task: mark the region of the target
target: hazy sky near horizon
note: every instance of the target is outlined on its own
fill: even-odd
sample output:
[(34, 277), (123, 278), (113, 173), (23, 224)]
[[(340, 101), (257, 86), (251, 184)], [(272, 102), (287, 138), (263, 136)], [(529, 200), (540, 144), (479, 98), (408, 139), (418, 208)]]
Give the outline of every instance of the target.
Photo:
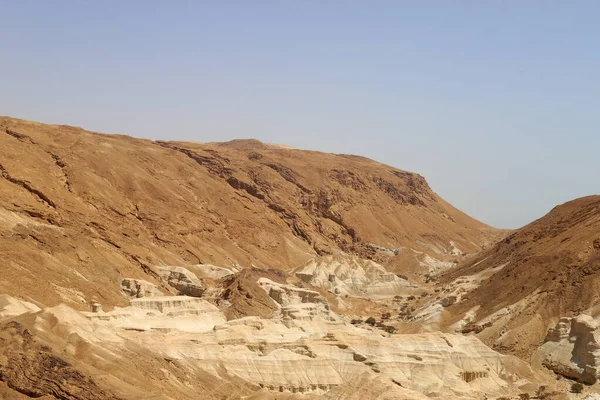
[(359, 154), (425, 176), (433, 190), (465, 212), (496, 227), (517, 228), (545, 214), (556, 204), (600, 191), (600, 1), (298, 1), (61, 1), (0, 0), (0, 114), (43, 122), (76, 125), (90, 130), (166, 140), (219, 141), (247, 138), (328, 152)]

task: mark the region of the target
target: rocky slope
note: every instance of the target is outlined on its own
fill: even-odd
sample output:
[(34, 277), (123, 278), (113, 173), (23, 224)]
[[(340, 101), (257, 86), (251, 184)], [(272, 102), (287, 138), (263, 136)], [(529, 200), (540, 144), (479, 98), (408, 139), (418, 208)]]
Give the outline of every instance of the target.
[(107, 305), (123, 305), (127, 302), (119, 290), (122, 277), (141, 279), (154, 284), (165, 294), (177, 293), (171, 286), (164, 284), (153, 267), (164, 265), (185, 266), (208, 264), (235, 269), (256, 266), (290, 271), (313, 258), (342, 251), (394, 265), (395, 272), (400, 274), (406, 254), (434, 255), (441, 260), (458, 252), (474, 253), (492, 242), (499, 233), (454, 208), (433, 192), (421, 176), (393, 168), (361, 157), (294, 150), (250, 140), (208, 144), (152, 141), (117, 135), (103, 135), (68, 126), (48, 125), (2, 117), (0, 121), (0, 261), (4, 266), (0, 292), (20, 296), (49, 306), (64, 302), (77, 309), (87, 309), (89, 302), (99, 301)]
[[(0, 281), (0, 398), (85, 399), (328, 399), (449, 399), (566, 398), (573, 378), (593, 385), (600, 376), (600, 278), (600, 196), (591, 196), (559, 206), (543, 218), (513, 233), (495, 230), (458, 211), (432, 192), (423, 178), (361, 157), (304, 151), (249, 140), (207, 144), (153, 141), (93, 133), (77, 128), (0, 118), (0, 260), (4, 266)], [(586, 395), (600, 390), (597, 384), (586, 390)]]
[(526, 358), (541, 344), (549, 329), (558, 323), (561, 317), (573, 317), (600, 302), (600, 196), (589, 196), (560, 205), (545, 216), (511, 234), (492, 248), (483, 252), (441, 277), (442, 287), (458, 296), (454, 304), (447, 308), (445, 324), (465, 332), (472, 332), (496, 349)]

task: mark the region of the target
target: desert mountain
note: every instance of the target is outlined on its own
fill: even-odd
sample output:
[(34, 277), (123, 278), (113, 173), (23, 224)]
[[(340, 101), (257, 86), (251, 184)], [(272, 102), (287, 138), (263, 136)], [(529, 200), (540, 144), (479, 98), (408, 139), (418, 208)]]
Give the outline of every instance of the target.
[(564, 399), (573, 378), (592, 384), (600, 377), (600, 316), (596, 275), (600, 259), (600, 196), (585, 198), (560, 206), (543, 218), (511, 234), (484, 225), (451, 206), (430, 189), (423, 177), (361, 157), (305, 151), (248, 140), (209, 144), (155, 141), (95, 133), (72, 127), (41, 124), (0, 117), (0, 260), (4, 266), (0, 282), (0, 398), (170, 400), (198, 399), (463, 399), (537, 397)]
[(441, 260), (459, 253), (473, 253), (492, 243), (498, 232), (457, 210), (432, 191), (423, 177), (361, 157), (297, 150), (250, 140), (206, 144), (153, 141), (118, 135), (99, 134), (68, 126), (48, 125), (3, 117), (0, 121), (0, 260), (4, 266), (0, 292), (39, 302), (49, 306), (64, 302), (76, 308), (87, 309), (90, 301), (98, 301), (108, 305), (126, 305), (119, 283), (123, 277), (143, 279), (157, 284), (162, 292), (169, 294), (169, 288), (161, 285), (154, 266), (215, 264), (236, 269), (254, 267), (292, 271), (316, 257), (342, 252), (387, 262), (397, 274), (414, 254), (422, 259), (433, 255)]
[[(589, 196), (560, 205), (538, 220), (512, 233), (493, 247), (484, 251), (441, 277), (442, 287), (454, 290), (456, 303), (448, 308), (449, 323), (465, 332), (474, 332), (487, 343), (504, 352), (509, 352), (527, 358), (544, 339), (549, 329), (556, 325), (561, 317), (573, 317), (600, 302), (600, 196)], [(458, 291), (461, 287), (468, 290)]]

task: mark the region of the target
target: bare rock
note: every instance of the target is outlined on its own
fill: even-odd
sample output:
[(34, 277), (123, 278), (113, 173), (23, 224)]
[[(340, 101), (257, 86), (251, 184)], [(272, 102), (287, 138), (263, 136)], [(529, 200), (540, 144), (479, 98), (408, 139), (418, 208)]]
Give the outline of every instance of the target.
[(195, 297), (201, 297), (206, 290), (206, 286), (203, 281), (197, 277), (194, 273), (183, 267), (158, 267), (158, 273), (166, 282), (170, 286), (174, 288), (184, 295)]
[(31, 303), (17, 299), (13, 297), (6, 295), (0, 295), (0, 318), (1, 318), (19, 315), (28, 312), (36, 312), (40, 310), (39, 307)]
[(257, 282), (259, 286), (263, 288), (275, 302), (282, 306), (288, 306), (303, 303), (318, 303), (323, 304), (329, 310), (329, 305), (326, 299), (318, 292), (311, 290), (301, 288), (291, 285), (277, 283), (267, 278), (260, 278)]
[(0, 381), (5, 382), (13, 390), (32, 398), (38, 398), (44, 396), (51, 396), (58, 399), (71, 400), (105, 400), (116, 399), (115, 396), (99, 388), (92, 379), (71, 366), (68, 362), (54, 355), (50, 348), (36, 343), (30, 331), (18, 322), (12, 321), (0, 328), (0, 357), (2, 361), (0, 365)]
[(559, 374), (585, 383), (592, 384), (596, 382), (600, 376), (600, 323), (590, 315), (583, 314), (573, 318), (562, 318), (555, 328), (550, 329), (546, 337), (546, 342), (537, 350), (537, 354), (542, 360), (543, 365)]
[(444, 298), (440, 300), (440, 304), (444, 307), (448, 307), (456, 303), (457, 299), (457, 296), (453, 295)]
[(150, 297), (163, 296), (162, 292), (152, 283), (144, 280), (138, 279), (129, 278), (125, 278), (121, 280), (121, 291), (128, 296), (134, 298)]
[(572, 318), (564, 317), (560, 319), (558, 324), (554, 327), (549, 329), (545, 341), (548, 342), (550, 341), (555, 342), (560, 342), (561, 340), (568, 339), (571, 326), (571, 322)]
[(365, 296), (373, 298), (384, 298), (399, 294), (411, 294), (418, 288), (407, 280), (400, 277), (388, 271), (381, 265), (371, 260), (365, 260), (353, 255), (339, 254), (321, 256), (310, 260), (303, 266), (295, 271), (296, 276), (304, 282), (316, 287), (320, 287), (341, 295), (358, 296)]

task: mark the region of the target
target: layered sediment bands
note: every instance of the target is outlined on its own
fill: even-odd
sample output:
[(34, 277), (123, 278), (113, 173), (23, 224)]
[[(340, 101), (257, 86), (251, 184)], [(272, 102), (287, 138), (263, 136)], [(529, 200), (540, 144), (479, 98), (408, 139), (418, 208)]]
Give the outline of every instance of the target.
[[(518, 359), (494, 351), (473, 335), (463, 336), (456, 331), (483, 334), (520, 307), (489, 311), (481, 304), (468, 303), (479, 288), (511, 269), (504, 264), (481, 269), (469, 258), (504, 235), (456, 210), (433, 192), (423, 177), (360, 157), (299, 150), (248, 140), (206, 144), (142, 140), (120, 135), (104, 135), (77, 128), (0, 118), (0, 261), (3, 266), (0, 292), (27, 298), (27, 302), (8, 297), (0, 298), (0, 395), (37, 396), (59, 399), (183, 400), (236, 398), (320, 398), (343, 399), (408, 398), (481, 399), (514, 396), (547, 383), (546, 377)], [(582, 276), (593, 276), (597, 270), (593, 254), (600, 246), (594, 242), (580, 252)], [(505, 243), (519, 249), (521, 237), (510, 235)], [(575, 218), (583, 224), (594, 224), (584, 212)], [(457, 262), (468, 260), (457, 269), (468, 274), (451, 276)], [(442, 327), (456, 333), (433, 332)], [(539, 243), (547, 236), (533, 235)]]
[(56, 208), (56, 204), (46, 195), (37, 189), (31, 186), (29, 182), (16, 178), (10, 174), (2, 164), (0, 164), (0, 174), (3, 178), (12, 183), (23, 188), (45, 204), (53, 208)]
[(46, 396), (57, 399), (64, 400), (119, 400), (113, 394), (99, 388), (91, 377), (85, 375), (67, 362), (53, 354), (49, 347), (36, 343), (31, 331), (27, 329), (20, 323), (13, 321), (0, 327), (0, 352), (2, 359), (0, 363), (0, 381), (5, 382), (9, 388), (28, 397), (35, 398)]
[(595, 384), (600, 377), (600, 356), (597, 351), (600, 347), (600, 316), (596, 307), (586, 313), (573, 318), (564, 317), (560, 319), (559, 323), (548, 331), (544, 344), (539, 347), (533, 356), (546, 367), (552, 370), (557, 374), (589, 384)]
[(316, 258), (311, 260), (305, 265), (295, 270), (295, 275), (304, 282), (314, 286), (323, 288), (338, 295), (347, 296), (367, 296), (371, 298), (391, 298), (397, 295), (408, 295), (416, 293), (420, 290), (418, 286), (410, 282), (404, 277), (400, 277), (393, 273), (389, 272), (381, 265), (369, 260), (365, 260), (351, 255), (335, 254)]
[[(123, 277), (147, 281), (166, 293), (171, 291), (151, 267), (158, 265), (190, 266), (200, 264), (281, 269), (290, 271), (314, 257), (344, 251), (356, 255), (376, 257), (366, 244), (392, 249), (404, 247), (448, 255), (454, 242), (464, 252), (475, 252), (498, 236), (498, 232), (460, 212), (433, 193), (422, 177), (360, 157), (289, 149), (252, 140), (205, 144), (143, 140), (119, 135), (105, 135), (63, 125), (48, 125), (2, 117), (0, 124), (0, 225), (5, 229), (0, 237), (0, 262), (10, 266), (7, 278), (0, 281), (0, 292), (18, 295), (23, 287), (30, 287), (29, 297), (47, 304), (67, 303), (82, 310), (89, 303), (102, 299), (106, 305), (125, 305), (127, 300), (121, 295), (119, 284)], [(198, 295), (202, 292), (202, 285), (171, 279), (181, 292)], [(46, 282), (54, 283), (49, 291)]]

